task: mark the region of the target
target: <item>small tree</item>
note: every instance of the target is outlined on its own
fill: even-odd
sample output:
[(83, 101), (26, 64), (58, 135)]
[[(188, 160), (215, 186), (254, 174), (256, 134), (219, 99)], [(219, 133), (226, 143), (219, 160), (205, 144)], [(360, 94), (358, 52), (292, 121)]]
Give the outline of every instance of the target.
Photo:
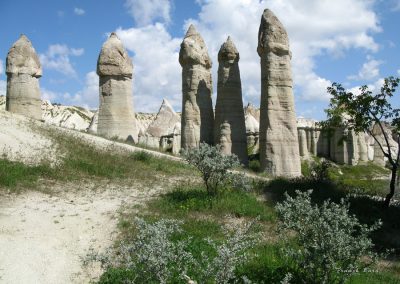
[[(326, 111), (327, 115), (327, 120), (321, 123), (322, 127), (326, 129), (331, 129), (337, 127), (346, 127), (350, 130), (354, 130), (356, 133), (365, 132), (372, 136), (391, 166), (391, 177), (389, 193), (387, 194), (383, 206), (388, 207), (395, 192), (396, 175), (399, 167), (400, 151), (400, 108), (396, 108), (391, 104), (390, 100), (393, 96), (400, 82), (400, 78), (389, 77), (384, 80), (384, 83), (378, 94), (373, 94), (366, 85), (359, 88), (361, 94), (355, 94), (344, 89), (341, 84), (333, 83), (331, 87), (328, 87), (328, 93), (332, 96), (329, 107)], [(389, 134), (394, 136), (398, 146), (398, 150), (395, 154), (390, 146)], [(389, 123), (391, 126), (392, 133), (388, 133), (384, 123)], [(381, 133), (373, 132), (373, 127), (378, 127)], [(383, 135), (383, 141), (377, 137)]]
[[(333, 203), (328, 200), (319, 206), (311, 204), (311, 196), (312, 190), (306, 192), (295, 191), (297, 195), (294, 199), (286, 193), (286, 201), (277, 204), (276, 208), (280, 222), (278, 225), (279, 232), (289, 236), (288, 232), (296, 232), (294, 245), (290, 245), (284, 248), (284, 253), (290, 260), (294, 262), (295, 268), (306, 283), (344, 283), (346, 279), (364, 267), (373, 263), (377, 255), (372, 251), (373, 245), (372, 241), (368, 237), (369, 234), (381, 226), (380, 221), (370, 227), (360, 224), (358, 220), (355, 216), (349, 214), (349, 204), (342, 200), (340, 204)], [(366, 259), (361, 262), (361, 257), (369, 257), (370, 262), (366, 264)]]
[(228, 177), (228, 170), (232, 168), (236, 167), (240, 165), (237, 155), (223, 155), (220, 150), (220, 145), (215, 146), (211, 146), (205, 143), (200, 143), (199, 148), (195, 148), (183, 151), (182, 154), (186, 161), (191, 165), (197, 168), (200, 172), (208, 193), (211, 195), (213, 195), (217, 193), (219, 185), (224, 183)]

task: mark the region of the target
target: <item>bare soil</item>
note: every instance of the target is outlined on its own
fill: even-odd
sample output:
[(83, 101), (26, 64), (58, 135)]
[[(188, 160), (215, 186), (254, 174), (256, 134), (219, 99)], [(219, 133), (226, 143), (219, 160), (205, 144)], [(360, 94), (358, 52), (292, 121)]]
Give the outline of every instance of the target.
[(102, 273), (99, 267), (84, 268), (82, 260), (91, 248), (101, 251), (110, 246), (117, 236), (117, 225), (119, 213), (126, 205), (142, 204), (151, 197), (157, 195), (158, 189), (148, 190), (142, 186), (134, 187), (126, 187), (118, 185), (104, 183), (96, 184), (54, 184), (50, 192), (27, 191), (19, 195), (4, 195), (0, 197), (0, 283), (87, 283), (96, 278)]

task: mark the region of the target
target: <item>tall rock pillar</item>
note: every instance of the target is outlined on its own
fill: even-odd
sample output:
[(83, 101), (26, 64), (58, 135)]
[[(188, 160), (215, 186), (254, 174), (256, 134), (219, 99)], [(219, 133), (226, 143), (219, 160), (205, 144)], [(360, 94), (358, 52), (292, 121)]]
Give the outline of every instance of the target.
[(100, 104), (98, 118), (98, 127), (97, 134), (110, 138), (115, 137), (121, 139), (127, 139), (137, 142), (138, 138), (138, 133), (133, 109), (132, 96), (132, 84), (133, 64), (122, 43), (115, 33), (112, 33), (107, 41), (104, 43), (98, 58), (97, 67), (97, 73), (99, 77)]
[(204, 41), (192, 24), (188, 30), (181, 45), (179, 56), (179, 62), (182, 67), (182, 107), (181, 130), (181, 145), (183, 149), (197, 148), (201, 141), (209, 144), (213, 144), (213, 127), (214, 117), (211, 94), (212, 92), (212, 80), (211, 71), (212, 63), (210, 58)]
[(39, 120), (42, 118), (41, 107), (41, 99), (39, 83), (39, 79), (42, 75), (42, 68), (38, 57), (30, 41), (25, 35), (21, 35), (19, 39), (15, 42), (9, 51), (6, 60), (7, 87), (6, 96), (6, 110), (15, 113), (23, 115)]
[(227, 40), (219, 49), (218, 58), (219, 63), (218, 74), (217, 101), (216, 103), (214, 129), (215, 127), (214, 138), (215, 143), (221, 145), (221, 149), (224, 154), (236, 154), (243, 165), (248, 163), (247, 151), (247, 145), (245, 119), (243, 106), (241, 84), (240, 74), (238, 62), (239, 60), (239, 53), (229, 36)]
[(289, 49), (289, 41), (287, 33), (285, 29), (278, 19), (270, 10), (266, 9), (263, 14), (261, 20), (258, 37), (258, 53), (261, 58), (261, 102), (260, 107), (261, 111), (260, 118), (260, 158), (261, 168), (274, 176), (281, 176), (292, 177), (301, 175), (301, 170), (296, 122), (296, 118), (294, 105), (293, 86), (291, 70), (291, 53)]

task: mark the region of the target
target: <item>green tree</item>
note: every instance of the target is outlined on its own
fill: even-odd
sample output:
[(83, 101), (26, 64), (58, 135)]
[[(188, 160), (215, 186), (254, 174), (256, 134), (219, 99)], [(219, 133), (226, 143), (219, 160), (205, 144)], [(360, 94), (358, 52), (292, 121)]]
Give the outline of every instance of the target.
[[(326, 129), (331, 129), (337, 127), (346, 127), (350, 130), (354, 130), (356, 133), (365, 132), (372, 136), (389, 162), (391, 169), (391, 178), (389, 191), (384, 201), (384, 206), (388, 207), (395, 191), (396, 176), (399, 168), (400, 148), (400, 108), (396, 108), (391, 102), (393, 97), (400, 82), (400, 78), (390, 77), (384, 79), (383, 85), (376, 95), (365, 85), (359, 88), (361, 94), (355, 94), (346, 90), (340, 83), (334, 83), (327, 90), (331, 97), (329, 108), (326, 111), (328, 120), (321, 122), (321, 126)], [(390, 134), (397, 141), (398, 148), (397, 154), (390, 148), (389, 139)], [(375, 126), (380, 129), (379, 134), (373, 130)], [(390, 125), (391, 134), (387, 129), (386, 124)], [(379, 139), (379, 135), (383, 135), (383, 140)]]

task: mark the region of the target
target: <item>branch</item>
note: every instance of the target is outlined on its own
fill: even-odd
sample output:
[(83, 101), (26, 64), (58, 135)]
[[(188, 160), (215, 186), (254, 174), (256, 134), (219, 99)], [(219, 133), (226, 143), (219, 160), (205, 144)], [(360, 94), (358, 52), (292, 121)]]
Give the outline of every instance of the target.
[(367, 132), (373, 137), (375, 141), (379, 146), (384, 155), (384, 156), (388, 157), (389, 154), (385, 152), (383, 147), (382, 145), (372, 132), (373, 131), (371, 131), (367, 129)]
[(396, 163), (399, 167), (400, 163), (399, 165), (400, 156), (400, 132), (397, 137), (398, 150), (397, 154)]
[(390, 146), (386, 131), (385, 130), (381, 122), (374, 113), (370, 111), (371, 115), (374, 117), (375, 121), (376, 122), (377, 122), (382, 132), (385, 139), (386, 145), (388, 149), (388, 153), (383, 152), (387, 157), (392, 164), (394, 163), (393, 159), (392, 159)]

